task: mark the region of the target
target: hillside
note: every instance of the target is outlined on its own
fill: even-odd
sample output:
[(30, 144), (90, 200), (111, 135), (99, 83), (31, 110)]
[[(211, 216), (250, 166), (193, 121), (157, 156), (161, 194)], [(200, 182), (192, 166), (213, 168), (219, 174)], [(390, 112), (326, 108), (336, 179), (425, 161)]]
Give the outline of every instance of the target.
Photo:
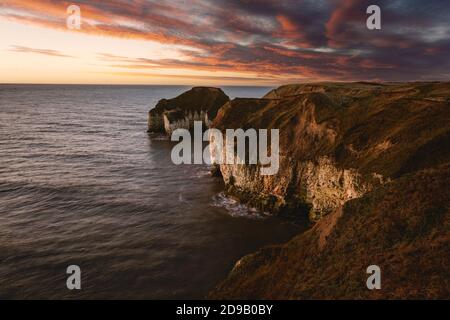
[[(450, 167), (446, 165), (441, 167), (426, 170), (405, 176), (387, 186), (378, 189), (361, 198), (347, 202), (343, 209), (337, 210), (319, 222), (307, 232), (296, 237), (284, 245), (263, 248), (254, 254), (242, 258), (224, 281), (211, 293), (210, 298), (219, 299), (398, 299), (449, 298), (450, 274), (449, 268), (450, 258), (450, 231), (448, 184), (450, 180)], [(366, 268), (374, 263), (382, 269), (382, 289), (371, 291), (366, 288)]]
[(225, 104), (219, 111), (213, 126), (223, 130), (230, 128), (275, 128), (280, 130), (280, 172), (274, 177), (260, 176), (258, 167), (252, 166), (220, 165), (228, 193), (262, 209), (302, 217), (305, 212), (299, 212), (306, 207), (311, 219), (316, 220), (340, 206), (348, 200), (359, 197), (376, 187), (405, 174), (446, 162), (450, 155), (449, 141), (450, 125), (450, 83), (382, 84), (353, 83), (349, 84), (310, 84), (285, 86), (268, 93), (264, 99), (235, 99)]
[[(312, 227), (284, 245), (265, 248), (240, 260), (228, 277), (210, 294), (210, 298), (302, 299), (357, 298), (450, 298), (449, 286), (450, 246), (449, 199), (450, 163), (450, 83), (415, 83), (393, 84), (359, 83), (321, 83), (284, 86), (270, 92), (262, 99), (236, 99), (225, 104), (219, 111), (213, 125), (219, 129), (234, 128), (280, 128), (280, 171), (276, 176), (260, 176), (258, 166), (236, 165), (221, 165), (220, 169), (224, 179), (227, 193), (275, 214), (280, 214), (308, 224)], [(380, 266), (382, 271), (382, 290), (369, 291), (366, 287), (366, 267), (373, 264)]]

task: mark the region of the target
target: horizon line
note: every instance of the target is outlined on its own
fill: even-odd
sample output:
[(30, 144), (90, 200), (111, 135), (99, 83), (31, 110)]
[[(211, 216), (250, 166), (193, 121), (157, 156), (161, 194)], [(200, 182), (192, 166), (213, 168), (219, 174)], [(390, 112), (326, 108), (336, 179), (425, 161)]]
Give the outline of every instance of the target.
[(338, 80), (312, 81), (298, 82), (284, 83), (269, 85), (257, 85), (259, 84), (251, 85), (246, 84), (242, 85), (235, 84), (225, 85), (206, 85), (184, 84), (142, 84), (112, 83), (33, 83), (29, 82), (17, 83), (0, 82), (0, 85), (34, 85), (77, 86), (160, 86), (187, 87), (259, 87), (263, 88), (272, 87), (278, 87), (287, 85), (304, 84), (338, 83), (343, 83), (341, 84), (350, 83), (383, 84), (415, 83), (441, 83), (450, 82), (450, 78), (449, 80), (420, 80), (398, 81), (374, 81), (366, 80), (342, 81)]
[(213, 85), (204, 85), (182, 84), (128, 84), (124, 83), (122, 84), (112, 83), (114, 84), (106, 83), (27, 83), (1, 83), (0, 81), (0, 85), (40, 85), (71, 86), (164, 86), (169, 87), (167, 86), (182, 87), (259, 87), (263, 88), (272, 87), (282, 86), (284, 84), (274, 85), (219, 85), (221, 86)]

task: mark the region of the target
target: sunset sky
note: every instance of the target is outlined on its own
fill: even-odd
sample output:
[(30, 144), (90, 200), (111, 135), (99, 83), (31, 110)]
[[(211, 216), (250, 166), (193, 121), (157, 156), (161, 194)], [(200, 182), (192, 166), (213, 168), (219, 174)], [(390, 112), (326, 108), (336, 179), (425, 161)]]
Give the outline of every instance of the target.
[[(277, 85), (285, 83), (312, 81), (401, 81), (450, 80), (450, 0), (388, 0), (382, 1), (350, 0), (253, 0), (178, 0), (141, 0), (133, 1), (111, 0), (94, 1), (24, 0), (0, 0), (0, 83), (173, 84), (196, 85)], [(368, 30), (366, 26), (366, 8), (373, 3), (381, 7), (382, 13), (382, 30)], [(67, 9), (73, 3), (81, 8), (82, 24), (80, 30), (69, 30), (66, 25)]]

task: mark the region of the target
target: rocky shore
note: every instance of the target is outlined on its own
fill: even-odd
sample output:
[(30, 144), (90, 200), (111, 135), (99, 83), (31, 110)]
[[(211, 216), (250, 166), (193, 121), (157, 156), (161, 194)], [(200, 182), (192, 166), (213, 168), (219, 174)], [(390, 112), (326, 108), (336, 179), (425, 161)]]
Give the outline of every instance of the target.
[[(240, 260), (227, 278), (210, 294), (211, 298), (301, 299), (318, 298), (449, 298), (450, 228), (448, 183), (450, 176), (450, 83), (414, 83), (392, 84), (366, 83), (319, 83), (281, 86), (260, 99), (230, 99), (218, 88), (196, 88), (174, 99), (161, 101), (149, 114), (149, 131), (170, 133), (178, 127), (189, 128), (194, 120), (201, 120), (206, 125), (219, 129), (280, 129), (280, 171), (274, 176), (261, 176), (259, 165), (235, 165), (221, 164), (219, 168), (225, 183), (227, 193), (263, 210), (307, 223), (311, 228), (284, 245), (265, 248)], [(373, 264), (380, 266), (383, 273), (383, 289), (371, 291), (365, 287), (366, 267)]]

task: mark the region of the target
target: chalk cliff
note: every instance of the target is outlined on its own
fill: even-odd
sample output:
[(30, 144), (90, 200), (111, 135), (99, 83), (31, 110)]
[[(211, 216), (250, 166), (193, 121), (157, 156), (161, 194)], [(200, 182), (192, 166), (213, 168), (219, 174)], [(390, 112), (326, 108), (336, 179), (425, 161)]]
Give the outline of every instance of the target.
[[(409, 173), (359, 198), (348, 202), (325, 217), (307, 231), (295, 237), (286, 244), (266, 247), (239, 260), (226, 279), (210, 293), (209, 298), (218, 299), (450, 299), (450, 294), (448, 289), (450, 284), (448, 267), (450, 263), (450, 221), (448, 185), (450, 178), (450, 168), (448, 164)], [(366, 271), (370, 265), (379, 265), (381, 272), (381, 290), (370, 290), (365, 286), (369, 275)]]
[[(450, 83), (416, 83), (394, 84), (360, 83), (321, 83), (283, 86), (270, 92), (262, 99), (236, 99), (225, 104), (219, 111), (213, 126), (223, 130), (227, 128), (276, 128), (280, 130), (280, 170), (275, 176), (262, 176), (258, 165), (220, 165), (228, 194), (239, 197), (243, 201), (274, 213), (284, 214), (299, 220), (309, 220), (312, 228), (284, 245), (265, 248), (238, 261), (229, 276), (210, 294), (210, 298), (302, 299), (319, 298), (449, 298), (450, 231), (448, 182), (450, 177)], [(366, 287), (366, 268), (373, 264), (380, 266), (383, 273), (383, 290), (370, 291)]]
[(361, 197), (372, 189), (406, 173), (439, 163), (448, 156), (448, 148), (438, 153), (425, 152), (444, 142), (449, 128), (448, 117), (448, 84), (415, 84), (387, 85), (364, 83), (341, 84), (337, 83), (283, 86), (270, 92), (262, 99), (235, 99), (222, 106), (212, 126), (222, 130), (229, 128), (280, 129), (280, 168), (278, 174), (271, 176), (262, 176), (258, 165), (220, 165), (228, 194), (239, 197), (243, 201), (274, 213), (282, 213), (303, 218), (307, 215), (314, 221), (342, 206), (348, 200)]
[[(149, 131), (168, 133), (179, 127), (190, 128), (195, 119), (223, 131), (230, 129), (280, 129), (280, 160), (278, 174), (263, 177), (260, 165), (219, 164), (216, 172), (223, 177), (227, 194), (273, 214), (277, 214), (307, 225), (309, 229), (285, 244), (264, 248), (239, 260), (227, 278), (210, 293), (209, 297), (217, 299), (271, 299), (440, 298), (449, 299), (450, 231), (450, 200), (448, 184), (450, 180), (450, 82), (391, 84), (367, 83), (326, 83), (287, 85), (273, 90), (261, 99), (238, 98), (231, 101), (220, 89), (195, 88), (174, 99), (161, 101), (149, 114)], [(382, 269), (382, 290), (368, 290), (366, 286), (366, 268), (376, 264)]]
[(202, 121), (204, 126), (209, 126), (216, 116), (218, 109), (230, 99), (221, 89), (208, 87), (195, 87), (190, 90), (173, 99), (163, 99), (159, 101), (155, 108), (149, 111), (148, 118), (148, 131), (154, 133), (161, 133), (170, 134), (178, 128), (192, 129), (194, 121)]

